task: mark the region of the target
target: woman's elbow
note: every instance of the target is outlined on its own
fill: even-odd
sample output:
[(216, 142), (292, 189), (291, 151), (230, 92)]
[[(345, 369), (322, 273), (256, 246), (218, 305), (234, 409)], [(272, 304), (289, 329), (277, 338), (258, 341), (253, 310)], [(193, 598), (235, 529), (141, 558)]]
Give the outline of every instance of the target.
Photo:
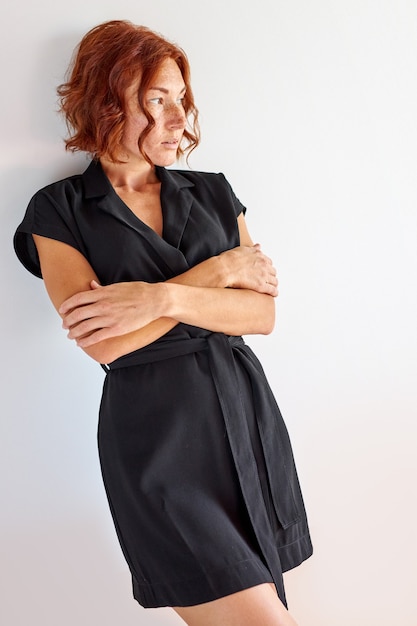
[(274, 329), (275, 325), (275, 321), (273, 320), (268, 324), (266, 324), (264, 328), (261, 333), (261, 334), (266, 335), (268, 335), (272, 333)]
[(100, 364), (106, 364), (110, 363), (120, 356), (112, 347), (106, 345), (105, 346), (106, 342), (101, 342), (87, 348), (83, 348), (83, 351), (91, 358), (95, 361)]
[(256, 334), (260, 334), (267, 335), (271, 334), (274, 329), (275, 325), (275, 302), (274, 298), (269, 296), (265, 306), (261, 314), (257, 318), (257, 328), (255, 332)]
[(260, 334), (267, 335), (271, 334), (273, 332), (275, 325), (275, 316), (272, 316), (268, 319), (264, 319), (262, 328), (259, 332)]

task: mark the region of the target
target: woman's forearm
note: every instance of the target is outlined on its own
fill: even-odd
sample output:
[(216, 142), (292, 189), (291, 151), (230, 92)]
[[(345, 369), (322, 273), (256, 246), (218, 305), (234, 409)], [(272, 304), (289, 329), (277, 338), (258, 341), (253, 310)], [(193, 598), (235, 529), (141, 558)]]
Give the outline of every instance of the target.
[(218, 255), (210, 258), (196, 265), (185, 272), (166, 281), (168, 283), (172, 283), (197, 287), (215, 287), (222, 288), (227, 287), (229, 268), (228, 259), (227, 255)]
[(100, 363), (107, 364), (112, 362), (118, 358), (136, 350), (140, 349), (152, 343), (160, 338), (174, 328), (179, 323), (175, 320), (166, 318), (160, 318), (142, 328), (126, 334), (109, 338), (87, 347), (83, 347), (83, 350), (92, 358)]
[[(184, 311), (190, 321), (174, 319), (167, 315), (168, 308), (161, 309), (157, 319), (151, 318), (148, 323), (136, 326), (122, 332), (117, 331), (103, 339), (78, 342), (90, 357), (102, 363), (109, 363), (123, 355), (152, 343), (168, 332), (180, 321), (196, 325), (206, 325), (209, 330), (217, 330), (231, 334), (268, 333), (274, 318), (274, 307), (271, 299), (264, 294), (277, 295), (277, 286), (276, 273), (270, 261), (260, 250), (259, 246), (241, 246), (205, 260), (182, 274), (167, 281), (169, 297), (165, 299), (165, 305), (175, 305), (174, 295), (181, 297), (182, 289), (176, 289), (174, 285), (193, 288), (206, 288), (206, 292), (198, 291), (183, 293), (188, 297), (185, 306), (181, 308), (176, 304), (175, 309), (177, 317)], [(199, 321), (198, 317), (203, 311), (203, 301), (208, 304), (207, 314)], [(142, 311), (144, 307), (129, 296), (133, 308), (137, 305)], [(72, 298), (70, 308), (87, 304), (78, 302)], [(68, 329), (73, 324), (80, 323), (80, 319), (68, 323)], [(134, 292), (135, 282), (127, 290)], [(227, 308), (220, 311), (223, 301)], [(234, 289), (223, 289), (227, 286), (237, 287)], [(155, 300), (154, 293), (147, 300)], [(104, 289), (117, 289), (116, 285)], [(190, 316), (191, 311), (190, 307), (194, 309), (194, 315)], [(266, 309), (258, 311), (261, 304)], [(164, 288), (155, 285), (148, 288)], [(78, 338), (70, 333), (70, 338)], [(241, 296), (236, 295), (238, 291), (242, 292)]]
[[(145, 326), (132, 332), (123, 335), (112, 337), (82, 349), (93, 359), (101, 363), (110, 363), (121, 356), (144, 347), (156, 341), (175, 327), (179, 322), (173, 318), (161, 317)], [(224, 254), (212, 257), (191, 268), (182, 274), (172, 278), (165, 282), (196, 287), (206, 287), (221, 288), (226, 287), (231, 274), (231, 269), (230, 265), (231, 255)]]
[[(273, 297), (249, 290), (239, 289), (205, 288), (169, 283), (153, 285), (153, 298), (158, 299), (158, 290), (162, 292), (161, 299), (163, 304), (161, 310), (166, 314), (139, 329), (115, 336), (111, 336), (98, 343), (94, 336), (107, 331), (101, 328), (96, 332), (80, 338), (76, 340), (89, 356), (101, 363), (109, 363), (121, 356), (150, 344), (171, 330), (179, 322), (197, 326), (215, 332), (221, 332), (232, 335), (251, 334), (267, 334), (272, 331), (275, 319), (275, 303)], [(109, 328), (108, 333), (114, 332)]]
[[(101, 363), (109, 363), (123, 355), (152, 343), (171, 330), (180, 321), (232, 334), (245, 334), (253, 332), (267, 333), (272, 328), (274, 306), (271, 296), (277, 296), (276, 272), (271, 262), (249, 239), (242, 215), (238, 220), (242, 245), (212, 257), (164, 283), (153, 285), (145, 283), (121, 283), (100, 288), (93, 268), (81, 253), (65, 243), (45, 237), (34, 235), (46, 287), (51, 300), (63, 319), (63, 326), (69, 330), (68, 336), (76, 341), (92, 358)], [(158, 302), (157, 292), (165, 297), (159, 299), (160, 307), (153, 305)], [(181, 292), (181, 288), (189, 287), (191, 291)], [(184, 304), (179, 302), (182, 293), (185, 298)], [(208, 308), (204, 313), (204, 302)]]
[(271, 296), (244, 289), (200, 288), (186, 285), (170, 284), (164, 284), (168, 294), (166, 309), (166, 315), (180, 322), (204, 328), (216, 332), (223, 332), (230, 335), (253, 334), (269, 334), (273, 329), (275, 318), (275, 309), (274, 300)]

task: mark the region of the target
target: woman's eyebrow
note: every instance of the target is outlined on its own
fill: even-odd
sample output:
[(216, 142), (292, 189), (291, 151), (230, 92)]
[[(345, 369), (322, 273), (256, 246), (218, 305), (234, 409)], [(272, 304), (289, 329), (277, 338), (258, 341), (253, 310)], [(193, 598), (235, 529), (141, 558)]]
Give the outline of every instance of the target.
[[(163, 87), (154, 86), (149, 87), (150, 92), (152, 90), (159, 91), (163, 93), (168, 94), (169, 92), (169, 90)], [(181, 94), (185, 92), (186, 90), (186, 86), (185, 86), (181, 89), (180, 94)]]

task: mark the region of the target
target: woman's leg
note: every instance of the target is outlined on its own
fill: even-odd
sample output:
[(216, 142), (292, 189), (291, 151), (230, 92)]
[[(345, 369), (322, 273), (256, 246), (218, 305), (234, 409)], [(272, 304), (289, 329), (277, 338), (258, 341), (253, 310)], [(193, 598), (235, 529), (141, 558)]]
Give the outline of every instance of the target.
[(290, 615), (278, 597), (274, 586), (268, 583), (249, 588), (211, 602), (189, 607), (174, 607), (175, 610), (188, 626), (297, 626), (296, 622)]

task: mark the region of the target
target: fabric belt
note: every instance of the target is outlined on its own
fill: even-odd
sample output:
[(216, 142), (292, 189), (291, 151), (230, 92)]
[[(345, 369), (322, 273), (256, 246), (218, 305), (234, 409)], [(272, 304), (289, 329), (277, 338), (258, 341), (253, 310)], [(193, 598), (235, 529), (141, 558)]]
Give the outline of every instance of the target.
[[(142, 349), (122, 357), (110, 364), (106, 365), (102, 364), (102, 368), (107, 372), (117, 369), (127, 367), (155, 362), (200, 351), (208, 348), (208, 340), (204, 337), (199, 338), (194, 338), (179, 340), (175, 340), (152, 344)], [(240, 340), (240, 343), (244, 343), (242, 337), (230, 337), (231, 340)]]
[[(242, 492), (248, 513), (265, 562), (272, 576), (280, 598), (285, 604), (285, 594), (282, 576), (282, 568), (263, 497), (256, 460), (253, 450), (247, 420), (243, 418), (245, 411), (239, 390), (239, 381), (236, 369), (233, 349), (244, 346), (246, 342), (240, 337), (228, 336), (221, 333), (213, 333), (205, 337), (176, 340), (153, 344), (134, 353), (127, 355), (108, 365), (102, 365), (103, 369), (108, 373), (121, 368), (144, 364), (205, 350), (209, 351), (209, 360), (212, 376), (225, 423), (229, 441)], [(281, 456), (279, 437), (273, 435), (260, 423), (259, 428), (266, 464), (270, 477), (272, 497), (278, 518), (284, 527), (288, 525), (294, 520), (286, 520), (279, 508), (279, 497), (283, 497), (282, 488), (284, 479), (287, 491), (290, 487), (285, 479), (286, 472), (280, 461)], [(264, 422), (262, 405), (271, 398), (255, 398), (255, 402), (257, 418)], [(265, 406), (267, 413), (271, 412), (270, 406)], [(258, 400), (262, 403), (258, 409)], [(266, 422), (271, 420), (270, 415)]]

